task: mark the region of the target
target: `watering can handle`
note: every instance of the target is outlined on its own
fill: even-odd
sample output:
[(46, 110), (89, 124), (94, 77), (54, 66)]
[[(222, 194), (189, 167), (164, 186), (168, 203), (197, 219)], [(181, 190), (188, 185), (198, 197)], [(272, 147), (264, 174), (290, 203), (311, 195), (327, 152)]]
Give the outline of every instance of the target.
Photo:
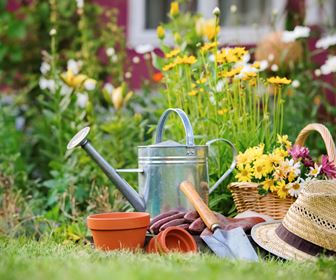
[(209, 192), (210, 195), (232, 172), (235, 168), (236, 164), (236, 161), (237, 151), (235, 147), (231, 142), (227, 140), (222, 138), (217, 138), (219, 139), (214, 139), (207, 142), (206, 145), (209, 146), (214, 143), (220, 141), (227, 143), (231, 148), (233, 157), (230, 167), (219, 179), (210, 189)]
[(162, 115), (159, 121), (156, 132), (156, 143), (158, 143), (162, 142), (163, 131), (165, 123), (169, 114), (173, 112), (177, 113), (180, 118), (181, 119), (184, 126), (185, 131), (186, 135), (186, 145), (189, 146), (193, 146), (194, 144), (194, 136), (192, 127), (188, 117), (183, 110), (176, 108), (168, 108)]

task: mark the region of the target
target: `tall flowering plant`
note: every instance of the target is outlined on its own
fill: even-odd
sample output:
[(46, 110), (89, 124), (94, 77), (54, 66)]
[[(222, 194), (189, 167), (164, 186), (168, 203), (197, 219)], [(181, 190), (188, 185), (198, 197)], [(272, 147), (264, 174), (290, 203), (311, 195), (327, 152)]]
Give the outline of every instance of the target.
[(279, 198), (285, 199), (287, 197), (297, 197), (301, 191), (304, 182), (319, 179), (331, 179), (336, 178), (336, 167), (334, 163), (330, 161), (327, 155), (322, 155), (321, 162), (319, 163), (313, 161), (308, 148), (296, 144), (292, 145), (287, 135), (282, 136), (277, 135), (277, 144), (270, 153), (265, 153), (263, 144), (249, 148), (244, 152), (240, 152), (237, 157), (236, 178), (241, 182), (254, 182), (259, 184), (259, 194), (273, 193), (277, 194)]
[[(154, 66), (163, 74), (162, 82), (164, 86), (162, 91), (167, 107), (180, 107), (189, 115), (199, 142), (203, 143), (212, 138), (224, 137), (230, 139), (240, 150), (264, 142), (267, 149), (275, 143), (276, 135), (282, 131), (283, 122), (284, 98), (282, 91), (283, 87), (291, 83), (289, 79), (277, 76), (264, 79), (260, 73), (266, 69), (265, 62), (252, 60), (249, 51), (244, 47), (226, 47), (220, 40), (219, 10), (217, 7), (213, 12), (213, 18), (207, 20), (197, 15), (184, 14), (179, 11), (177, 2), (173, 2), (169, 16), (171, 21), (164, 25), (160, 25), (157, 30), (157, 35), (160, 40), (163, 57), (153, 55)], [(186, 20), (189, 28), (184, 29)], [(170, 45), (173, 38), (173, 47)]]

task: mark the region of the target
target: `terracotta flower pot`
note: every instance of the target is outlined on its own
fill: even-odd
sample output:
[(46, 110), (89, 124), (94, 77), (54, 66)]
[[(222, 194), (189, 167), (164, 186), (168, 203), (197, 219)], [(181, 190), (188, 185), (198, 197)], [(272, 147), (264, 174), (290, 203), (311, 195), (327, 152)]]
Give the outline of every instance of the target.
[(112, 213), (106, 213), (91, 215), (87, 218), (87, 224), (92, 233), (95, 247), (103, 250), (107, 250), (128, 249), (133, 251), (144, 246), (145, 237), (147, 228), (150, 223), (150, 216), (148, 213), (136, 212), (116, 212)]
[(147, 252), (152, 253), (158, 253), (181, 252), (185, 253), (188, 252), (197, 252), (197, 245), (194, 239), (191, 234), (184, 229), (179, 227), (169, 227), (161, 232), (156, 236), (151, 239), (146, 249)]

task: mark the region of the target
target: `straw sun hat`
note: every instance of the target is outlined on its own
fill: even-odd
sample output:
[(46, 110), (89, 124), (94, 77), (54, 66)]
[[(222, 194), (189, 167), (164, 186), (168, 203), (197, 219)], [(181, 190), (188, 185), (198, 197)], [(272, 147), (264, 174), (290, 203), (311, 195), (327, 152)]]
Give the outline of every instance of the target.
[(261, 247), (271, 253), (282, 258), (290, 260), (305, 260), (309, 259), (314, 260), (319, 254), (330, 255), (336, 255), (336, 180), (318, 180), (307, 182), (304, 188), (298, 198), (288, 211), (282, 222), (270, 222), (258, 224), (253, 227), (251, 232), (253, 240)]

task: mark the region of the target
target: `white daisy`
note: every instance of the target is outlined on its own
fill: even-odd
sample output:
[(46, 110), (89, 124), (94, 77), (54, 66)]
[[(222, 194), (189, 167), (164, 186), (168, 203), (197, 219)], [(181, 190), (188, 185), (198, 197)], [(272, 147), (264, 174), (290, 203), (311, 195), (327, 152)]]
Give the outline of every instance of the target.
[(309, 173), (306, 175), (309, 176), (316, 178), (319, 175), (321, 171), (322, 165), (318, 166), (315, 162), (314, 167), (309, 167), (310, 169)]
[(301, 178), (297, 178), (299, 179), (292, 183), (290, 183), (287, 185), (288, 189), (288, 193), (292, 196), (294, 197), (298, 197), (303, 188), (303, 184), (304, 180)]

